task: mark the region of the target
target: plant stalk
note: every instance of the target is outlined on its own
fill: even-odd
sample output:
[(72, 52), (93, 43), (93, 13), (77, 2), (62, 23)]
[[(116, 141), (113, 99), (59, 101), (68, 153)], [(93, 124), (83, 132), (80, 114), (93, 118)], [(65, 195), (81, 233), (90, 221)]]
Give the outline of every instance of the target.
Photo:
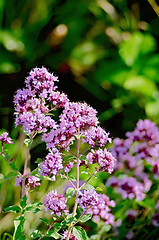
[[(79, 192), (79, 167), (80, 163), (79, 158), (79, 152), (80, 142), (80, 138), (78, 138), (77, 154), (77, 176), (76, 191), (76, 197), (74, 207), (72, 216), (75, 217), (78, 203), (77, 201)], [(69, 240), (70, 238), (71, 233), (73, 226), (72, 224), (71, 224), (68, 230), (68, 234), (66, 240)]]
[(26, 195), (24, 194), (28, 195), (28, 191), (27, 193), (25, 184), (26, 178), (30, 170), (28, 166), (28, 164), (30, 157), (30, 147), (28, 147), (27, 150), (25, 160), (23, 173), (22, 188), (22, 198)]

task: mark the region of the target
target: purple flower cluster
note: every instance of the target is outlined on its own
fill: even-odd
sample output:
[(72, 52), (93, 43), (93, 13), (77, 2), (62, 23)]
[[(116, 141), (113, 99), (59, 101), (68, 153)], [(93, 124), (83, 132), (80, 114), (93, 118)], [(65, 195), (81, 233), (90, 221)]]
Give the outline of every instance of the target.
[(133, 141), (149, 142), (147, 143), (150, 145), (155, 145), (153, 144), (159, 143), (159, 131), (158, 127), (155, 126), (155, 123), (150, 121), (151, 120), (145, 119), (147, 120), (139, 120), (139, 123), (138, 121), (137, 126), (133, 132), (128, 132), (126, 135), (127, 137)]
[(136, 180), (136, 178), (130, 177), (125, 177), (121, 179), (119, 179), (115, 177), (112, 178), (114, 179), (110, 178), (109, 178), (106, 185), (109, 186), (111, 185), (112, 186), (117, 188), (118, 193), (120, 193), (121, 194), (123, 199), (130, 198), (128, 199), (132, 199), (136, 197), (136, 201), (140, 201), (144, 199), (145, 195), (144, 190), (144, 185)]
[(42, 67), (43, 68), (34, 68), (34, 69), (30, 71), (29, 76), (25, 79), (26, 87), (30, 90), (34, 92), (32, 93), (36, 93), (42, 98), (48, 98), (50, 92), (54, 91), (54, 90), (58, 87), (54, 86), (54, 82), (59, 80), (59, 79), (52, 74), (48, 72), (46, 68)]
[(111, 138), (107, 137), (109, 136), (109, 132), (108, 134), (104, 129), (99, 126), (95, 127), (92, 127), (83, 133), (83, 137), (84, 135), (85, 139), (83, 139), (83, 142), (86, 142), (93, 148), (98, 145), (101, 147), (105, 146), (108, 141), (111, 142)]
[(78, 197), (78, 201), (80, 205), (84, 210), (88, 209), (93, 206), (97, 206), (99, 204), (100, 198), (100, 194), (99, 194), (93, 189), (89, 190), (84, 190), (84, 193), (81, 193), (79, 199)]
[(92, 149), (91, 152), (88, 153), (86, 157), (88, 161), (90, 164), (94, 164), (97, 163), (99, 167), (98, 171), (103, 171), (105, 172), (112, 173), (116, 159), (114, 158), (110, 152), (109, 153), (105, 147), (104, 151), (103, 149), (100, 149), (96, 150)]
[(129, 221), (135, 220), (135, 219), (138, 214), (138, 212), (137, 211), (133, 209), (128, 209), (130, 210), (127, 210), (125, 214), (127, 218), (127, 220), (131, 220)]
[[(58, 87), (54, 86), (54, 82), (59, 80), (54, 75), (49, 73), (46, 68), (42, 67), (43, 68), (35, 68), (29, 72), (29, 76), (25, 79), (26, 88), (17, 90), (17, 92), (14, 97), (15, 113), (16, 117), (15, 122), (16, 126), (21, 125), (25, 131), (26, 130), (29, 135), (35, 132), (41, 132), (39, 131), (47, 132), (48, 129), (56, 129), (56, 123), (49, 115), (48, 117), (49, 112), (58, 107), (64, 107), (68, 100), (66, 95), (54, 90)], [(50, 105), (48, 105), (48, 100), (50, 101)]]
[(55, 181), (56, 179), (56, 175), (58, 174), (59, 170), (63, 168), (62, 159), (62, 155), (58, 150), (54, 148), (55, 149), (50, 150), (50, 151), (40, 164), (40, 174), (46, 176), (50, 176), (52, 181)]
[(140, 120), (137, 124), (137, 126), (133, 132), (129, 132), (126, 134), (127, 138), (126, 140), (120, 139), (118, 139), (118, 138), (114, 140), (114, 147), (112, 148), (112, 152), (113, 156), (118, 158), (119, 162), (117, 164), (116, 169), (121, 169), (125, 164), (127, 168), (131, 169), (135, 169), (138, 164), (139, 160), (145, 160), (150, 164), (154, 163), (154, 158), (156, 162), (158, 155), (159, 157), (159, 128), (155, 126), (155, 123), (154, 123), (149, 120)]
[[(42, 139), (44, 141), (49, 152), (40, 164), (40, 175), (49, 176), (53, 182), (56, 178), (56, 175), (62, 170), (67, 174), (77, 162), (77, 160), (68, 162), (63, 164), (62, 153), (63, 150), (70, 151), (70, 146), (76, 139), (80, 139), (82, 143), (86, 142), (89, 147), (84, 152), (88, 151), (88, 149), (92, 149), (88, 154), (84, 163), (89, 165), (94, 164), (99, 166), (94, 170), (112, 173), (114, 167), (115, 159), (109, 151), (106, 148), (102, 149), (106, 144), (107, 142), (111, 142), (111, 138), (109, 138), (109, 133), (99, 126), (99, 122), (97, 116), (97, 111), (87, 104), (79, 102), (70, 102), (65, 94), (57, 91), (57, 86), (54, 85), (59, 79), (49, 72), (45, 67), (32, 69), (25, 81), (26, 87), (17, 91), (16, 95), (14, 96), (15, 114), (16, 118), (14, 124), (22, 126), (25, 131), (33, 137), (38, 133), (43, 132)], [(97, 194), (95, 190), (85, 190), (78, 200), (82, 207), (88, 210), (89, 208), (99, 206), (98, 209), (101, 218), (103, 218), (105, 222), (113, 222), (113, 216), (108, 212), (110, 211), (109, 206), (113, 206), (113, 202), (103, 195)], [(59, 216), (63, 213), (68, 214), (66, 203), (66, 199), (55, 191), (50, 191), (45, 197), (43, 202), (46, 211), (50, 211), (50, 213)], [(63, 109), (58, 121), (56, 123), (52, 118), (52, 111), (59, 107)], [(28, 186), (34, 186), (39, 185), (37, 177), (30, 176), (26, 179)], [(19, 176), (16, 180), (16, 185), (21, 184), (23, 179)], [(96, 147), (101, 147), (96, 150), (93, 149)], [(102, 195), (102, 200), (99, 199)], [(105, 213), (107, 216), (103, 217)]]
[(98, 120), (96, 114), (97, 114), (96, 110), (91, 107), (85, 103), (81, 103), (70, 102), (66, 103), (63, 111), (59, 118), (60, 118), (60, 121), (59, 125), (56, 130), (53, 130), (43, 136), (43, 141), (45, 141), (47, 145), (47, 148), (53, 148), (56, 146), (60, 147), (62, 149), (69, 149), (69, 145), (74, 141), (77, 135), (81, 135), (84, 131), (92, 126), (96, 126), (98, 124)]
[(110, 207), (115, 207), (115, 203), (114, 201), (109, 199), (109, 197), (104, 194), (98, 194), (99, 196), (98, 204), (94, 205), (89, 209), (87, 210), (87, 214), (88, 213), (92, 214), (92, 217), (95, 222), (99, 222), (101, 218), (106, 224), (115, 225), (115, 218), (111, 211)]
[(62, 212), (67, 215), (70, 212), (67, 209), (66, 201), (65, 196), (64, 198), (62, 194), (57, 194), (57, 193), (56, 189), (55, 191), (51, 190), (45, 197), (43, 201), (43, 203), (45, 207), (45, 212), (50, 211), (50, 214), (53, 215), (53, 214), (58, 216), (59, 217), (61, 216)]
[[(39, 181), (41, 180), (37, 177), (33, 176), (30, 176), (26, 178), (25, 182), (25, 186), (28, 187), (35, 188), (35, 187), (40, 185)], [(20, 176), (16, 177), (15, 184), (15, 186), (19, 186), (18, 185), (22, 186), (22, 180), (23, 180), (21, 176), (19, 175)]]
[(2, 145), (2, 147), (6, 144), (13, 144), (12, 139), (10, 137), (6, 137), (9, 135), (7, 134), (9, 133), (5, 132), (4, 133), (0, 135), (0, 141)]
[(157, 179), (158, 179), (159, 175), (159, 157), (156, 161), (152, 161), (151, 165), (152, 165), (151, 171), (154, 173), (154, 178)]
[[(113, 177), (108, 180), (107, 185), (112, 185), (110, 186), (116, 187), (121, 194), (124, 199), (128, 197), (128, 198), (132, 199), (136, 196), (137, 201), (143, 200), (145, 193), (149, 191), (152, 185), (152, 181), (154, 178), (157, 179), (159, 174), (159, 162), (158, 158), (159, 154), (159, 129), (154, 123), (149, 120), (139, 120), (137, 126), (133, 132), (126, 133), (127, 139), (123, 139), (115, 138), (113, 147), (111, 151), (114, 157), (118, 159), (115, 166), (115, 171), (121, 170), (127, 175), (121, 179)], [(131, 177), (127, 176), (131, 174)], [(149, 171), (146, 170), (149, 169)]]
[[(67, 229), (62, 235), (62, 238), (60, 239), (65, 240), (67, 239), (68, 231)], [(71, 232), (70, 238), (68, 239), (73, 240), (77, 240), (77, 239)]]

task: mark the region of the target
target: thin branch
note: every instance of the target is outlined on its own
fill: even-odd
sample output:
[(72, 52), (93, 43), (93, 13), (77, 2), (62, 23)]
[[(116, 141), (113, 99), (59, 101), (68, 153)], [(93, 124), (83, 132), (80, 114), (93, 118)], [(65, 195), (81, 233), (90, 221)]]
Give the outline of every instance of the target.
[(77, 157), (70, 149), (69, 151), (70, 153), (77, 158)]
[(42, 237), (39, 238), (39, 240), (40, 240), (44, 237), (46, 236), (46, 235), (52, 227), (54, 223), (54, 221), (52, 221), (49, 227)]
[(156, 13), (159, 18), (159, 7), (156, 2), (155, 0), (148, 0), (149, 4), (151, 5), (153, 9)]
[(96, 172), (94, 173), (89, 177), (85, 183), (83, 183), (83, 185), (78, 189), (80, 190), (86, 185), (93, 176), (95, 176)]
[(26, 190), (25, 183), (26, 178), (28, 175), (28, 163), (30, 156), (30, 146), (29, 148), (28, 146), (26, 155), (25, 160), (23, 173), (22, 188), (22, 199), (26, 193), (27, 196)]
[(82, 153), (81, 153), (79, 157), (80, 157), (86, 152), (90, 149), (89, 148), (87, 149)]

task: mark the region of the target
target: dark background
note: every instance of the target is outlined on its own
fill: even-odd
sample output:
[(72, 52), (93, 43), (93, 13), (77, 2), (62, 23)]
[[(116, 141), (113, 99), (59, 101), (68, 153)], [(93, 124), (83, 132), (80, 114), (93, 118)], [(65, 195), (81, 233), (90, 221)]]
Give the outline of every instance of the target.
[(14, 126), (13, 107), (13, 95), (18, 88), (24, 87), (24, 79), (32, 68), (44, 66), (59, 77), (59, 90), (67, 93), (71, 101), (85, 101), (97, 109), (102, 126), (114, 136), (122, 137), (126, 131), (133, 129), (139, 119), (149, 118), (159, 124), (159, 93), (158, 89), (159, 75), (159, 46), (158, 48), (159, 22), (158, 13), (155, 5), (151, 6), (149, 1), (131, 1), (119, 0), (113, 1), (97, 0), (81, 0), (77, 1), (71, 0), (64, 1), (44, 0), (31, 1), (1, 0), (0, 7), (0, 79), (1, 83), (0, 94), (0, 126), (11, 131)]

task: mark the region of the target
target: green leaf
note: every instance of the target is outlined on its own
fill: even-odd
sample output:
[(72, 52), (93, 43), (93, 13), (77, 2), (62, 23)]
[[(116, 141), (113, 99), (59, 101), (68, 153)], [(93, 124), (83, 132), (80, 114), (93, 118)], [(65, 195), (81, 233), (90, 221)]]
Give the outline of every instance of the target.
[(92, 235), (90, 238), (90, 240), (96, 240), (98, 237), (98, 235)]
[(21, 238), (24, 230), (24, 228), (25, 218), (22, 216), (18, 217), (14, 220), (15, 231), (14, 229), (14, 231), (13, 240), (19, 240), (20, 236)]
[(71, 187), (67, 189), (66, 192), (66, 198), (71, 198), (73, 195), (75, 191), (75, 189)]
[(87, 215), (83, 215), (80, 220), (80, 222), (86, 222), (91, 219), (92, 215), (91, 217), (91, 214), (85, 214)]
[(33, 140), (28, 138), (27, 137), (24, 141), (24, 144), (28, 147), (32, 144)]
[[(12, 235), (8, 233), (4, 233), (2, 239), (3, 240), (7, 240), (5, 239), (10, 240), (11, 239), (12, 240), (13, 239)], [(8, 237), (10, 238), (5, 238)]]
[(32, 207), (30, 206), (39, 207), (43, 205), (41, 202), (40, 202), (34, 202), (30, 204), (25, 205), (27, 206), (25, 207)]
[(94, 189), (95, 189), (93, 186), (87, 183), (87, 184), (82, 188), (87, 190)]
[(124, 89), (130, 90), (137, 93), (140, 93), (147, 96), (152, 97), (153, 93), (156, 92), (157, 92), (157, 88), (155, 83), (154, 82), (153, 83), (151, 79), (147, 79), (146, 77), (138, 75), (132, 75), (128, 77), (127, 78), (124, 83), (123, 86), (126, 88)]
[(3, 174), (0, 173), (0, 180), (1, 182), (4, 178)]
[(25, 194), (24, 196), (20, 201), (20, 205), (23, 209), (27, 204), (27, 196)]
[(99, 187), (98, 187), (94, 190), (101, 192), (103, 191), (103, 189)]
[(9, 179), (18, 175), (18, 173), (14, 171), (13, 171), (9, 173), (5, 176), (4, 175), (4, 179), (8, 180)]
[(82, 213), (84, 213), (83, 207), (82, 209), (79, 205), (78, 207), (79, 211)]
[(40, 202), (33, 202), (35, 203), (27, 204), (26, 207), (26, 211), (29, 212), (36, 213), (40, 211), (42, 211), (38, 208), (43, 204)]
[(44, 218), (38, 218), (47, 224), (48, 226), (50, 223), (50, 221), (48, 219)]
[(66, 224), (69, 225), (71, 223), (76, 223), (77, 219), (75, 217), (71, 217), (66, 220)]
[(55, 231), (50, 230), (46, 235), (46, 236), (55, 238), (56, 239), (62, 238), (61, 237), (61, 235)]
[(11, 158), (9, 154), (7, 153), (3, 154), (5, 155), (5, 157), (9, 162)]
[(133, 66), (137, 58), (141, 57), (141, 56), (154, 51), (156, 49), (156, 45), (155, 38), (154, 39), (152, 35), (144, 34), (140, 33), (142, 32), (136, 32), (132, 34), (128, 40), (124, 41), (122, 41), (119, 47), (119, 53), (121, 57), (125, 62), (128, 66)]
[(73, 228), (73, 234), (77, 239), (78, 240), (87, 240), (87, 236), (85, 231), (79, 226), (77, 226)]
[(30, 238), (33, 239), (43, 236), (42, 232), (38, 230), (35, 230), (35, 231), (31, 233)]
[(76, 183), (76, 178), (75, 177), (71, 175), (70, 177), (69, 175), (69, 178), (71, 181), (75, 181)]
[(32, 206), (28, 206), (30, 207), (26, 207), (26, 212), (37, 213), (37, 212), (41, 211), (38, 207)]
[(137, 203), (141, 206), (145, 208), (154, 208), (155, 207), (155, 203), (153, 199), (147, 198), (143, 199), (142, 201), (138, 202)]
[(10, 206), (4, 209), (5, 212), (13, 212), (17, 213), (21, 212), (21, 208), (20, 207), (15, 205), (16, 206)]
[(63, 220), (61, 223), (61, 228), (66, 228), (67, 224), (66, 226), (66, 220)]
[(26, 239), (25, 235), (23, 235), (19, 238), (17, 239), (19, 240), (26, 240)]
[(3, 176), (5, 177), (1, 179), (1, 181), (8, 180), (12, 178), (17, 176), (19, 174), (17, 172), (13, 171), (9, 173), (5, 176)]
[(56, 221), (53, 225), (53, 226), (55, 230), (55, 231), (59, 231), (61, 228), (61, 224), (57, 222)]
[(42, 161), (42, 159), (40, 158), (36, 158), (38, 159), (34, 162), (37, 163), (43, 162)]
[(10, 165), (14, 171), (15, 170), (18, 171), (18, 169), (15, 164), (16, 163), (12, 161)]

